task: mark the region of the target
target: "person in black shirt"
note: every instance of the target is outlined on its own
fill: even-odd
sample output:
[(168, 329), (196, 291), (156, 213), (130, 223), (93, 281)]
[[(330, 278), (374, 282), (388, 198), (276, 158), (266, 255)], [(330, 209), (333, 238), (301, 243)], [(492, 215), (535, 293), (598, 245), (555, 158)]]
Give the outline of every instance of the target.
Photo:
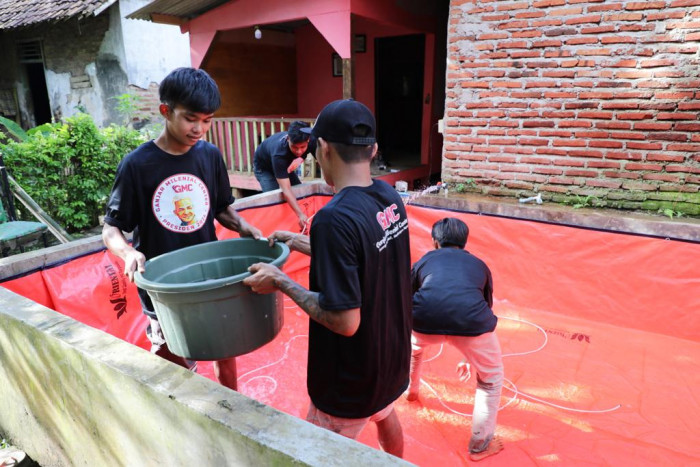
[(309, 127), (309, 124), (301, 121), (295, 121), (290, 124), (288, 130), (277, 133), (265, 139), (257, 148), (254, 155), (254, 174), (264, 192), (280, 189), (286, 201), (298, 217), (299, 228), (304, 232), (308, 218), (298, 204), (291, 187), (301, 183), (297, 174), (296, 170), (303, 161), (303, 156), (308, 153), (314, 154), (316, 149), (316, 138), (301, 130)]
[(407, 396), (408, 401), (418, 400), (423, 352), (428, 345), (447, 343), (458, 349), (466, 359), (458, 364), (457, 370), (462, 380), (468, 379), (470, 364), (476, 369), (477, 383), (472, 422), (472, 433), (469, 445), (470, 458), (475, 462), (503, 450), (503, 442), (494, 435), (504, 375), (500, 344), (495, 332), (497, 319), (491, 308), (493, 304), (493, 288), (491, 272), (484, 262), (464, 249), (468, 236), (468, 226), (458, 218), (443, 218), (432, 226), (432, 237), (435, 250), (426, 253), (412, 268), (413, 314), (412, 356), (411, 361), (410, 384)]
[[(165, 120), (164, 129), (157, 139), (144, 143), (128, 155), (120, 162), (107, 206), (102, 238), (109, 251), (124, 260), (124, 273), (132, 283), (136, 270), (144, 273), (146, 260), (185, 247), (216, 240), (214, 220), (244, 236), (261, 237), (261, 231), (248, 223), (235, 212), (227, 171), (219, 150), (210, 143), (201, 140), (211, 126), (214, 111), (220, 106), (220, 97), (217, 85), (205, 71), (191, 68), (178, 68), (164, 78), (159, 88), (161, 103), (159, 109)], [(138, 289), (143, 310), (151, 322), (146, 332), (151, 343), (151, 352), (184, 367), (193, 369), (195, 363), (173, 354), (168, 348), (150, 298), (145, 290)], [(221, 384), (235, 390), (237, 386), (236, 359), (231, 358), (214, 362), (214, 370)], [(133, 246), (128, 243), (123, 232), (133, 232)]]
[(325, 181), (337, 191), (332, 200), (314, 215), (309, 236), (279, 231), (270, 236), (270, 241), (284, 241), (291, 249), (311, 255), (308, 291), (277, 268), (265, 263), (254, 264), (248, 270), (254, 274), (243, 281), (257, 293), (268, 293), (278, 289), (293, 299), (310, 317), (307, 386), (311, 400), (307, 421), (355, 439), (370, 420), (377, 424), (380, 447), (389, 453), (401, 457), (403, 453), (403, 433), (392, 403), (408, 388), (411, 325), (410, 252), (407, 215), (401, 197), (385, 182), (371, 179), (370, 163), (376, 153), (375, 120), (370, 110), (359, 102), (349, 99), (331, 102), (320, 113), (311, 133), (318, 138), (317, 156)]

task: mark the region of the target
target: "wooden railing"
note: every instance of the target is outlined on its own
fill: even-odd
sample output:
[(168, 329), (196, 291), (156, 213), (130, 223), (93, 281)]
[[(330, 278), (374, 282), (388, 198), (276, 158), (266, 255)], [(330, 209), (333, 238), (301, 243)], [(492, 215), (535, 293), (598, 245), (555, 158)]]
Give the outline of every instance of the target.
[[(314, 119), (306, 118), (268, 118), (246, 117), (233, 117), (229, 118), (214, 118), (212, 125), (205, 139), (215, 145), (220, 149), (229, 172), (234, 173), (253, 175), (253, 159), (255, 150), (262, 141), (269, 136), (280, 131), (285, 131), (291, 122), (297, 120), (313, 123)], [(306, 179), (313, 178), (316, 173), (316, 165), (314, 157), (308, 157), (306, 162), (302, 166), (301, 176)]]

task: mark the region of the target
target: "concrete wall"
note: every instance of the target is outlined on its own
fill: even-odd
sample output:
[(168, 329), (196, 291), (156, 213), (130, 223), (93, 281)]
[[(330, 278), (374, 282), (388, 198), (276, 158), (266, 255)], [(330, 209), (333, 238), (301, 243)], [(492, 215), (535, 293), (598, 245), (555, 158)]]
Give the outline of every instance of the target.
[[(283, 413), (170, 363), (141, 349), (44, 307), (0, 287), (0, 389), (0, 432), (44, 467), (84, 465), (118, 466), (179, 465), (217, 466), (232, 465), (348, 465), (409, 465), (401, 460)], [(100, 236), (0, 260), (0, 277), (5, 277), (101, 248)], [(265, 204), (281, 196), (274, 193), (267, 198), (261, 197), (236, 205), (240, 207)], [(310, 193), (319, 191), (319, 185), (307, 187)]]
[(125, 59), (125, 67), (128, 83), (146, 90), (153, 83), (159, 83), (169, 71), (177, 67), (190, 66), (189, 33), (182, 34), (179, 27), (138, 20), (126, 19), (127, 15), (151, 2), (147, 0), (119, 0), (118, 16), (120, 21)]
[(637, 2), (596, 0), (568, 2), (563, 0), (491, 1), (452, 0), (448, 28), (448, 58), (443, 179), (457, 183), (473, 180), (476, 191), (493, 195), (518, 196), (542, 192), (543, 198), (561, 202), (578, 196), (592, 196), (599, 206), (654, 210), (665, 207), (690, 214), (700, 215), (700, 122), (699, 77), (697, 56), (700, 38), (700, 2), (687, 0)]
[(0, 287), (0, 376), (4, 382), (0, 387), (0, 431), (43, 466), (104, 465), (196, 465), (211, 466), (234, 465), (342, 465), (348, 458), (367, 465), (402, 465), (397, 459), (273, 409), (163, 360), (143, 350), (73, 320)]
[(3, 76), (0, 83), (4, 88), (10, 85), (17, 89), (23, 127), (28, 128), (36, 125), (33, 115), (33, 104), (24, 72), (16, 54), (17, 42), (24, 40), (38, 40), (43, 44), (45, 76), (52, 117), (57, 120), (72, 116), (81, 110), (90, 113), (98, 125), (103, 126), (113, 123), (125, 123), (125, 116), (118, 111), (115, 97), (129, 92), (143, 98), (142, 107), (138, 115), (142, 118), (157, 116), (157, 85), (168, 72), (177, 67), (190, 65), (188, 34), (182, 34), (178, 26), (168, 26), (145, 21), (124, 19), (125, 15), (147, 3), (145, 0), (122, 0), (96, 16), (90, 16), (81, 19), (73, 18), (64, 21), (4, 32), (0, 37), (4, 57)]

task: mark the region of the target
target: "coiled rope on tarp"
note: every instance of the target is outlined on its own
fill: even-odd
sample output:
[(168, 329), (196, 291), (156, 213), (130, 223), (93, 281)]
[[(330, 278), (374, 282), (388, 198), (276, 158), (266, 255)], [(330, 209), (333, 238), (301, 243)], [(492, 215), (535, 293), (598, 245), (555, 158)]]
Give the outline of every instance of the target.
[[(516, 401), (519, 396), (523, 397), (542, 404), (566, 411), (595, 414), (612, 412), (620, 408), (621, 404), (605, 409), (592, 410), (586, 409), (579, 409), (571, 407), (567, 407), (544, 400), (519, 390), (513, 382), (504, 377), (504, 382), (508, 383), (511, 387), (504, 385), (503, 388), (513, 392), (513, 396), (503, 406), (499, 407), (499, 411), (504, 409)], [(538, 325), (529, 321), (517, 318), (499, 316), (499, 319), (506, 319), (526, 324), (534, 327), (543, 334), (543, 342), (538, 348), (522, 352), (501, 354), (503, 358), (507, 357), (528, 355), (542, 350), (548, 344), (548, 337), (545, 330)], [(425, 385), (435, 396), (440, 404), (447, 410), (455, 414), (467, 417), (471, 417), (472, 415), (458, 411), (448, 406), (442, 399), (438, 393), (431, 385), (421, 378), (421, 384)], [(440, 349), (437, 354), (424, 362), (432, 361), (440, 356), (445, 344), (441, 344)], [(467, 378), (463, 381), (468, 381), (472, 375), (469, 372)]]

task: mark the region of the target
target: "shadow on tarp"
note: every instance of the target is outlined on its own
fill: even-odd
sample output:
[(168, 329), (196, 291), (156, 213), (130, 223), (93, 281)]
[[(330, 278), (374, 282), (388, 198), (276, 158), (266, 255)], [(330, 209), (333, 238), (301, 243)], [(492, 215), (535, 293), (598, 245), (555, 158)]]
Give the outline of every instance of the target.
[[(495, 311), (499, 317), (498, 334), (503, 348), (506, 377), (497, 432), (505, 441), (505, 451), (480, 463), (484, 465), (686, 465), (700, 463), (700, 451), (693, 428), (700, 415), (700, 402), (694, 395), (700, 382), (700, 345), (696, 339), (700, 330), (700, 244), (691, 242), (611, 232), (423, 206), (408, 206), (412, 263), (431, 248), (430, 231), (433, 222), (445, 216), (459, 217), (470, 226), (468, 250), (488, 263), (494, 276)], [(124, 279), (120, 260), (103, 251), (5, 282), (1, 285), (44, 305), (139, 346), (148, 348), (135, 287)], [(466, 465), (466, 445), (469, 435), (475, 376), (464, 385), (456, 379), (455, 367), (461, 356), (451, 348), (432, 347), (427, 351), (420, 402), (409, 403), (402, 399), (395, 404), (404, 428), (406, 460), (422, 466)], [(305, 314), (290, 300), (285, 298), (285, 326), (275, 340), (256, 351), (238, 358), (240, 392), (292, 415), (304, 417), (308, 404), (305, 382), (308, 322)], [(242, 210), (242, 215), (268, 235), (277, 228), (295, 230), (296, 216), (284, 203)], [(283, 269), (306, 287), (309, 258), (293, 252)], [(310, 217), (331, 198), (320, 194), (302, 199), (299, 203)], [(377, 448), (375, 428), (370, 425), (359, 440)], [(201, 375), (214, 379), (210, 363), (200, 362)], [(218, 238), (233, 238), (237, 234), (218, 228)]]

